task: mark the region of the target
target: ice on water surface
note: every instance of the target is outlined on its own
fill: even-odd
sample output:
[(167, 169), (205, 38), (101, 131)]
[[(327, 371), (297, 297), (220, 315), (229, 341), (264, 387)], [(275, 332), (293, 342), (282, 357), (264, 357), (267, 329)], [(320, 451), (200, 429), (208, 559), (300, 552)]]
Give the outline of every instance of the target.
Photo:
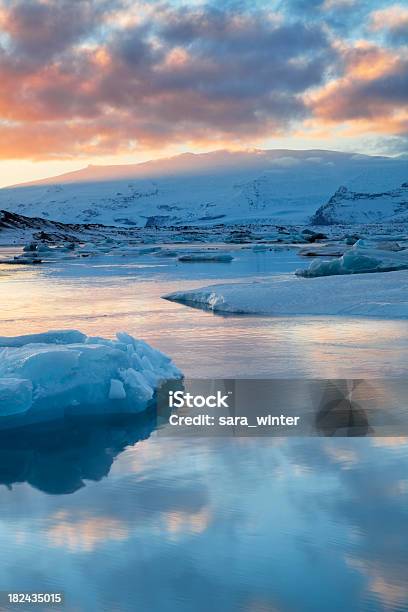
[(81, 410), (81, 406), (92, 407), (97, 411), (99, 406), (105, 409), (111, 404), (118, 410), (137, 412), (143, 411), (151, 400), (160, 380), (181, 378), (182, 374), (167, 356), (142, 341), (122, 332), (114, 340), (86, 336), (75, 330), (69, 330), (0, 339), (0, 414), (0, 418), (30, 411), (36, 412), (51, 411), (51, 416), (58, 416), (59, 411), (69, 408)]
[(338, 275), (310, 279), (298, 278), (294, 275), (280, 278), (271, 276), (265, 280), (213, 285), (200, 288), (173, 292), (162, 297), (166, 299), (218, 313), (283, 316), (317, 315), (395, 317), (405, 319), (408, 315), (408, 271), (403, 270), (384, 273), (356, 274), (347, 277)]
[(377, 244), (373, 241), (360, 239), (348, 250), (339, 258), (330, 260), (317, 261), (313, 261), (309, 268), (305, 270), (298, 270), (296, 273), (300, 276), (311, 277), (362, 273), (385, 272), (408, 269), (408, 249), (399, 247), (398, 243), (394, 242), (386, 242)]

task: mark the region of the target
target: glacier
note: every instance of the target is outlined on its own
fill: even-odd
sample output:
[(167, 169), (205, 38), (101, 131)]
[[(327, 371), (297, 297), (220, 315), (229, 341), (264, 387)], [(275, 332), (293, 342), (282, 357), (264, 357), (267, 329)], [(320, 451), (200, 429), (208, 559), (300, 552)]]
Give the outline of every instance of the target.
[(169, 357), (142, 341), (120, 331), (113, 340), (96, 337), (89, 337), (76, 330), (63, 330), (10, 338), (0, 337), (0, 427), (4, 417), (31, 412), (35, 416), (42, 413), (56, 419), (67, 411), (88, 411), (92, 413), (113, 411), (138, 413), (146, 409), (153, 399), (155, 391), (162, 380), (181, 379), (182, 374)]
[[(36, 182), (0, 189), (0, 209), (16, 214), (67, 224), (84, 224), (91, 233), (96, 225), (115, 226), (130, 229), (183, 225), (230, 223), (240, 224), (268, 220), (273, 223), (306, 224), (319, 207), (324, 207), (342, 184), (350, 193), (365, 194), (369, 200), (367, 206), (374, 206), (377, 211), (373, 216), (361, 215), (360, 222), (380, 221), (391, 217), (406, 200), (406, 192), (380, 198), (369, 196), (371, 192), (387, 194), (407, 181), (407, 167), (406, 160), (321, 150), (277, 150), (253, 150), (240, 152), (216, 151), (204, 154), (184, 154), (168, 159), (124, 166), (92, 166), (76, 172)], [(342, 215), (342, 222), (355, 222), (353, 209), (347, 208), (346, 215)], [(59, 226), (55, 231), (61, 233), (67, 230)], [(362, 208), (360, 200), (356, 208)]]

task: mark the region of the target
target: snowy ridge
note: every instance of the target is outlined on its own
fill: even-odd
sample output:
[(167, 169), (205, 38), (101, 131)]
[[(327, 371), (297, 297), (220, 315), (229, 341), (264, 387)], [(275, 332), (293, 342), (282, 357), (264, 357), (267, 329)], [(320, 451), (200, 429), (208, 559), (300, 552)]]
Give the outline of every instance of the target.
[[(25, 242), (35, 239), (51, 242), (78, 242), (82, 240), (89, 240), (97, 236), (103, 236), (103, 231), (109, 231), (110, 228), (95, 224), (66, 224), (38, 217), (30, 217), (14, 213), (4, 210), (0, 210), (0, 243)], [(121, 232), (116, 227), (115, 232)]]
[[(406, 180), (406, 160), (316, 150), (302, 151), (279, 150), (263, 151), (234, 152), (220, 151), (199, 155), (188, 154), (169, 159), (128, 166), (90, 167), (80, 171), (42, 181), (0, 190), (0, 209), (28, 216), (75, 224), (99, 224), (132, 227), (205, 224), (217, 221), (229, 223), (250, 222), (256, 219), (274, 223), (304, 224), (321, 207), (325, 204), (340, 185), (369, 194), (379, 186), (390, 189)], [(386, 178), (378, 185), (378, 176)]]
[(321, 225), (359, 223), (376, 223), (385, 221), (400, 222), (404, 222), (408, 221), (408, 182), (405, 182), (398, 188), (383, 192), (375, 193), (359, 192), (351, 191), (345, 186), (340, 187), (324, 206), (320, 207), (313, 216), (311, 220), (312, 224)]

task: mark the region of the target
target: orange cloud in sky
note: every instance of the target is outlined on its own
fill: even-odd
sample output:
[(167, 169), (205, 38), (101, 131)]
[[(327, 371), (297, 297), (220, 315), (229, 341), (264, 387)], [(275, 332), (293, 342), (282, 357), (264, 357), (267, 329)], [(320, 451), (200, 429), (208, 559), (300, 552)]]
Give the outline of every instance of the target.
[(72, 0), (18, 0), (12, 3), (0, 0), (0, 83), (0, 159), (69, 159), (150, 153), (154, 156), (182, 147), (200, 151), (209, 147), (240, 148), (255, 146), (272, 138), (295, 137), (305, 132), (327, 138), (327, 147), (333, 146), (333, 130), (349, 133), (405, 134), (408, 81), (408, 57), (402, 46), (361, 39), (362, 33), (396, 32), (405, 21), (407, 11), (399, 5), (367, 14), (367, 24), (357, 40), (335, 34), (330, 16), (336, 11), (349, 10), (352, 4), (349, 0), (326, 0), (318, 13), (320, 18), (309, 21), (248, 3), (248, 9), (209, 6), (192, 3), (181, 8), (170, 3), (152, 5), (147, 2)]
[(408, 83), (408, 57), (403, 53), (375, 45), (361, 39), (352, 47), (340, 46), (344, 62), (344, 73), (338, 78), (331, 80), (308, 97), (308, 104), (314, 116), (313, 128), (319, 130), (322, 125), (337, 126), (345, 134), (353, 135), (366, 133), (391, 134), (403, 134), (407, 132), (406, 87)]
[(398, 4), (382, 9), (376, 10), (371, 15), (369, 27), (375, 31), (381, 31), (385, 29), (399, 29), (404, 27), (408, 28), (408, 8)]

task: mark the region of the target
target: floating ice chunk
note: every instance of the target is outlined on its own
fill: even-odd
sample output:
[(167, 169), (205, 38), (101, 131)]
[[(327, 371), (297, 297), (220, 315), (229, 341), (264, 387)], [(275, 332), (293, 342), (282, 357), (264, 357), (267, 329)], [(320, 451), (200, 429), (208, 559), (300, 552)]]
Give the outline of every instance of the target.
[(276, 277), (261, 281), (224, 284), (177, 292), (164, 296), (163, 298), (219, 313), (242, 314), (256, 314), (276, 316), (316, 315), (377, 316), (408, 318), (408, 270), (386, 273), (363, 274), (348, 276), (334, 276), (307, 280), (294, 277), (282, 278)]
[(298, 255), (306, 257), (339, 257), (343, 255), (345, 251), (344, 245), (338, 244), (321, 244), (317, 243), (316, 245), (304, 247), (299, 249)]
[(62, 344), (83, 343), (87, 339), (86, 335), (76, 330), (57, 330), (37, 334), (33, 334), (14, 337), (0, 337), (0, 347), (20, 347), (31, 343), (54, 344)]
[(30, 407), (32, 403), (32, 385), (29, 380), (10, 378), (0, 378), (0, 417), (12, 415), (26, 412)]
[(348, 245), (353, 245), (358, 241), (360, 237), (358, 235), (354, 234), (347, 234), (344, 239), (347, 246)]
[(198, 252), (196, 253), (186, 254), (178, 257), (178, 261), (185, 262), (210, 262), (227, 263), (232, 261), (233, 257), (228, 254), (217, 253), (203, 252)]
[(131, 367), (121, 373), (124, 384), (132, 389), (132, 391), (136, 394), (138, 399), (143, 402), (147, 402), (151, 400), (153, 396), (153, 388), (150, 383), (150, 382), (146, 380), (146, 376)]
[(354, 246), (344, 253), (342, 257), (333, 260), (313, 261), (309, 268), (305, 270), (297, 270), (296, 275), (306, 277), (312, 277), (360, 273), (385, 272), (408, 269), (408, 249), (396, 251), (394, 244), (389, 244), (389, 249), (379, 249), (372, 246), (365, 241), (359, 240)]
[(109, 399), (112, 400), (119, 400), (126, 399), (126, 391), (123, 382), (117, 379), (111, 379), (110, 384)]
[(145, 410), (161, 380), (182, 378), (182, 374), (167, 356), (125, 333), (119, 333), (116, 340), (88, 337), (76, 331), (58, 331), (19, 337), (1, 339), (0, 360), (0, 415), (29, 411), (33, 413), (48, 411), (52, 416), (73, 406), (86, 410), (93, 406), (92, 411), (113, 409), (134, 412)]
[(394, 240), (386, 239), (374, 239), (359, 239), (355, 244), (356, 247), (365, 248), (371, 248), (388, 251), (398, 251), (405, 250), (400, 245), (398, 241)]
[(162, 250), (155, 253), (153, 254), (157, 257), (167, 258), (178, 257), (179, 253), (175, 250), (169, 249), (162, 249)]
[(32, 242), (24, 246), (23, 249), (24, 252), (34, 252), (37, 250), (38, 246), (36, 242)]
[(42, 264), (43, 262), (41, 259), (36, 256), (35, 257), (31, 257), (24, 255), (20, 255), (22, 256), (17, 256), (12, 259), (8, 259), (2, 260), (0, 262), (1, 264), (14, 265), (33, 265)]
[(262, 252), (270, 250), (271, 246), (266, 244), (257, 244), (253, 246), (252, 249), (255, 252)]
[(37, 252), (42, 253), (46, 253), (53, 252), (53, 248), (52, 250), (51, 247), (45, 243), (42, 243), (37, 246)]

